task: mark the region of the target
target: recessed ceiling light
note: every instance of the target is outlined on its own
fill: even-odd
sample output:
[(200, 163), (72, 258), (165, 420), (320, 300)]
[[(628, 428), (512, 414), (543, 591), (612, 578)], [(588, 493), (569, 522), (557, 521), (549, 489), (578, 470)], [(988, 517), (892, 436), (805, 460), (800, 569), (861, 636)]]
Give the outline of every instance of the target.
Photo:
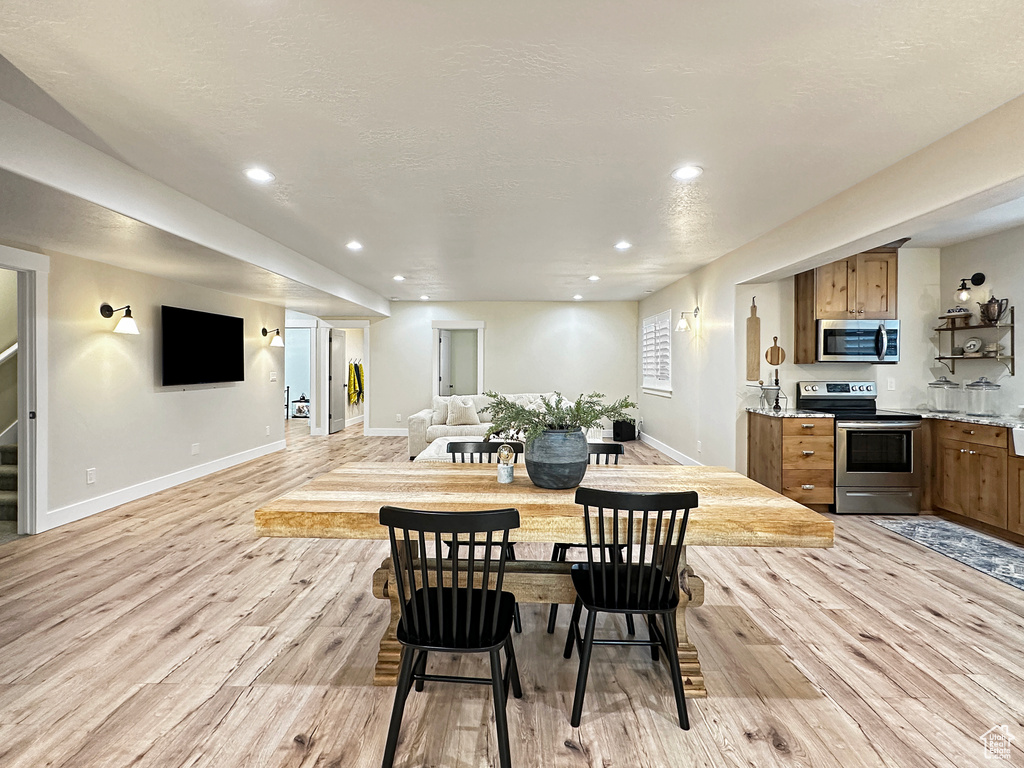
[(264, 169), (256, 167), (252, 167), (245, 170), (245, 174), (250, 180), (261, 183), (267, 183), (274, 180), (276, 178), (274, 174)]
[(578, 294), (577, 294), (573, 296), (573, 299), (577, 301), (582, 300), (582, 295)]
[(393, 280), (397, 282), (401, 282), (405, 280), (406, 279), (404, 276), (400, 275), (394, 275)]
[(422, 295), (418, 298), (420, 298), (420, 300), (426, 301), (430, 299), (431, 298), (427, 295)]
[(694, 165), (686, 165), (678, 168), (672, 173), (673, 178), (679, 181), (685, 181), (692, 180), (698, 177), (703, 173), (703, 169), (701, 167)]
[(360, 251), (363, 249), (363, 245), (359, 241), (353, 240), (346, 244), (347, 248), (352, 251)]
[(615, 244), (615, 248), (621, 251), (627, 250), (633, 246), (629, 241), (622, 240)]
[(594, 282), (601, 280), (600, 276), (596, 275), (592, 275), (588, 277), (588, 280)]

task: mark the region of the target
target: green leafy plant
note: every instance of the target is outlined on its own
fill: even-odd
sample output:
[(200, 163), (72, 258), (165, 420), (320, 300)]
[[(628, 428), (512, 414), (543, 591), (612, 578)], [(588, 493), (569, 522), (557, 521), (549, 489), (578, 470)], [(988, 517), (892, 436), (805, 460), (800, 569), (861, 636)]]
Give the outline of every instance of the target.
[(625, 410), (638, 406), (626, 396), (610, 404), (603, 403), (604, 395), (596, 392), (586, 395), (581, 394), (574, 402), (567, 400), (557, 391), (552, 398), (543, 398), (531, 406), (525, 406), (493, 391), (484, 392), (493, 401), (480, 411), (489, 413), (492, 424), (484, 439), (488, 439), (496, 435), (510, 439), (523, 439), (528, 444), (546, 430), (562, 430), (578, 428), (585, 431), (596, 426), (604, 419), (636, 422)]

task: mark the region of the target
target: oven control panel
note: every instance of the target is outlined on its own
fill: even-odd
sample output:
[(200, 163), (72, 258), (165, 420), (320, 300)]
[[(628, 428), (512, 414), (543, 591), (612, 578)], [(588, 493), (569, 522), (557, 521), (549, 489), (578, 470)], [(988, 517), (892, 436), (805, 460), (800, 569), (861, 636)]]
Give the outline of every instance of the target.
[(825, 397), (830, 398), (840, 397), (855, 398), (869, 398), (877, 396), (877, 386), (875, 382), (869, 381), (816, 381), (814, 382), (797, 382), (797, 391), (801, 398)]

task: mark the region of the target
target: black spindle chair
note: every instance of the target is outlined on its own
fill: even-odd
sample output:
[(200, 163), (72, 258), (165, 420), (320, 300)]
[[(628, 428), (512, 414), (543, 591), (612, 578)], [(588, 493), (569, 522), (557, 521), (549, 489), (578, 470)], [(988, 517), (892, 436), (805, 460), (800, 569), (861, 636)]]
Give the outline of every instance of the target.
[[(472, 512), (416, 511), (385, 506), (380, 509), (380, 523), (388, 526), (397, 593), (401, 611), (396, 637), (402, 646), (400, 668), (382, 768), (392, 768), (405, 704), (413, 684), (422, 691), (424, 681), (488, 684), (492, 685), (500, 767), (510, 768), (506, 707), (509, 685), (516, 699), (522, 696), (511, 632), (516, 597), (502, 589), (506, 563), (505, 550), (510, 529), (519, 527), (519, 512), (513, 509)], [(426, 674), (427, 657), (429, 652), (489, 654), (491, 677), (477, 678)], [(468, 560), (441, 556), (443, 539), (467, 544)], [(505, 670), (502, 674), (500, 652), (504, 647), (506, 659)], [(475, 556), (477, 545), (482, 545), (480, 559)]]
[[(593, 464), (603, 464), (608, 465), (612, 463), (618, 465), (620, 456), (624, 455), (624, 446), (620, 443), (588, 443), (588, 463)], [(585, 546), (578, 543), (563, 543), (559, 542), (554, 544), (551, 558), (551, 562), (565, 562), (570, 549)], [(552, 603), (549, 608), (549, 615), (547, 629), (548, 634), (554, 633), (558, 610), (558, 603)], [(632, 616), (626, 614), (627, 631), (631, 635), (635, 635), (635, 627)]]
[[(696, 492), (646, 493), (613, 492), (579, 487), (575, 497), (576, 503), (583, 505), (587, 543), (587, 562), (572, 565), (571, 578), (577, 594), (564, 653), (566, 659), (570, 658), (574, 644), (581, 655), (571, 721), (573, 727), (579, 727), (593, 645), (637, 645), (663, 649), (669, 662), (680, 727), (688, 731), (689, 725), (677, 649), (676, 612), (679, 602), (678, 570), (690, 510), (698, 505)], [(596, 618), (601, 611), (646, 616), (651, 638), (649, 642), (637, 640), (595, 640)], [(581, 635), (579, 623), (583, 607), (588, 609), (586, 628)]]
[[(513, 463), (518, 465), (520, 457), (524, 452), (524, 443), (516, 441), (450, 441), (447, 446), (447, 451), (451, 456), (453, 463), (496, 463), (498, 451), (502, 445), (509, 445), (513, 451)], [(522, 624), (520, 611), (517, 603), (514, 614), (514, 628), (517, 633), (522, 633)], [(508, 560), (516, 561), (515, 542), (508, 542), (506, 552)], [(447, 541), (446, 545), (451, 546)]]
[(447, 452), (451, 455), (453, 463), (497, 463), (497, 454), (501, 446), (507, 444), (514, 450), (513, 463), (518, 464), (520, 457), (524, 452), (524, 446), (523, 442), (495, 440), (491, 441), (469, 441), (449, 442), (447, 446)]

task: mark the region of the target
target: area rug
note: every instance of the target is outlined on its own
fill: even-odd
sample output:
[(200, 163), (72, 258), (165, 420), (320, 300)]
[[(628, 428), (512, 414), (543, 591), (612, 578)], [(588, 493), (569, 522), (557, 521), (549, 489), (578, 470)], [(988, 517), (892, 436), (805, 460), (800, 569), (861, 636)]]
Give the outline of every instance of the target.
[(979, 571), (1020, 589), (1024, 590), (1024, 548), (940, 518), (927, 517), (910, 519), (873, 519), (876, 524), (894, 532)]

